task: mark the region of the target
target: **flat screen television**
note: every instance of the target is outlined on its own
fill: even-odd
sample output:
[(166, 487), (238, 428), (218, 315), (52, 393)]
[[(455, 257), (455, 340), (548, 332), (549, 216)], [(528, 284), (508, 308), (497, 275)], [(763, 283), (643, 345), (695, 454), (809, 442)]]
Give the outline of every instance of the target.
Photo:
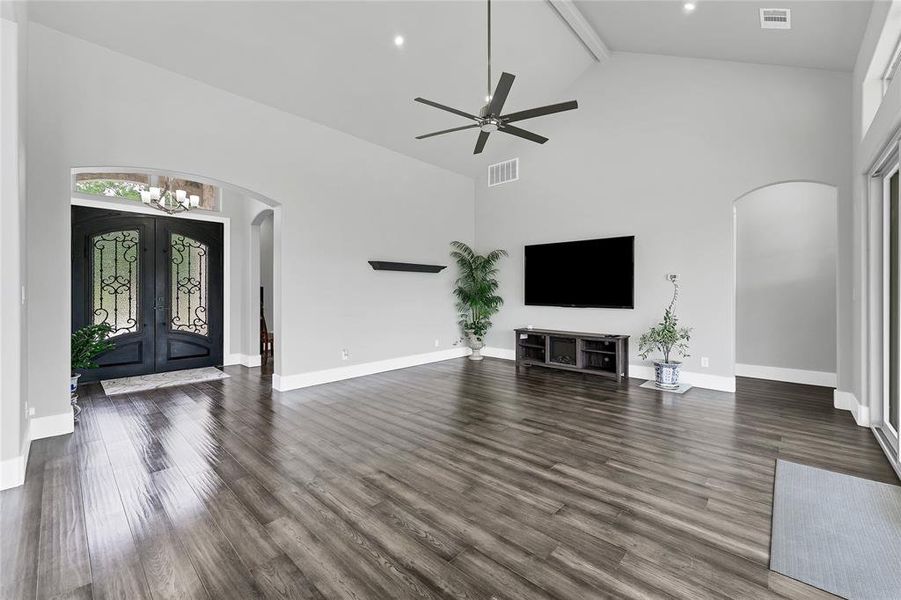
[(616, 308), (634, 309), (634, 236), (618, 237), (525, 246), (525, 304), (541, 306)]

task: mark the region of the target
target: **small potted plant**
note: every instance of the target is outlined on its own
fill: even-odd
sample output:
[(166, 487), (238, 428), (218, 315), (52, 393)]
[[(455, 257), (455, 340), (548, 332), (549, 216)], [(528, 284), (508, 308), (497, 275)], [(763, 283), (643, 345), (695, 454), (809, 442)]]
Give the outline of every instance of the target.
[(502, 298), (497, 295), (498, 282), (496, 278), (498, 271), (497, 265), (500, 259), (507, 256), (507, 252), (501, 249), (495, 250), (485, 255), (479, 255), (465, 243), (455, 241), (450, 243), (452, 248), (450, 255), (457, 263), (459, 274), (454, 291), (460, 316), (459, 322), (471, 351), (470, 360), (482, 360), (481, 350), (484, 346), (483, 338), (491, 326), (490, 317), (496, 314), (503, 302)]
[(639, 355), (645, 360), (652, 352), (659, 351), (663, 356), (663, 361), (654, 361), (656, 386), (663, 389), (677, 389), (679, 385), (679, 374), (681, 363), (672, 359), (676, 355), (683, 357), (688, 357), (688, 344), (690, 340), (691, 328), (680, 327), (674, 310), (676, 301), (678, 297), (678, 284), (675, 276), (669, 277), (674, 286), (673, 298), (665, 312), (662, 321), (650, 329), (639, 338)]
[(99, 323), (83, 327), (74, 332), (71, 337), (71, 368), (70, 393), (76, 421), (81, 410), (77, 403), (77, 397), (76, 392), (81, 371), (98, 367), (96, 361), (97, 357), (115, 347), (114, 343), (108, 339), (112, 331), (112, 327), (106, 323)]

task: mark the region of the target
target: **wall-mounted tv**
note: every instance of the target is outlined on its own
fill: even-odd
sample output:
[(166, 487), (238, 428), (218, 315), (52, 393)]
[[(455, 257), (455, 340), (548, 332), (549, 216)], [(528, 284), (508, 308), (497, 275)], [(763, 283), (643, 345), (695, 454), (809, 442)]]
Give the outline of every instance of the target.
[(525, 246), (525, 304), (541, 306), (616, 308), (634, 309), (634, 236), (618, 237)]

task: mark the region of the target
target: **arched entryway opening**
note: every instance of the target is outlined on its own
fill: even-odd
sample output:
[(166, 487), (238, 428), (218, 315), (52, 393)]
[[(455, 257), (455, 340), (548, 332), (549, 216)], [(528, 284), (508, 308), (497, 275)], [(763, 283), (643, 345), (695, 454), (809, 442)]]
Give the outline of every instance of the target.
[[(106, 366), (117, 366), (123, 373), (103, 372), (96, 379), (179, 370), (177, 358), (188, 368), (202, 364), (260, 366), (259, 335), (252, 336), (252, 327), (258, 327), (259, 304), (254, 312), (248, 308), (254, 297), (250, 288), (259, 289), (259, 278), (251, 283), (253, 259), (249, 256), (257, 217), (267, 214), (273, 229), (267, 259), (274, 266), (278, 203), (238, 186), (200, 176), (145, 168), (95, 167), (72, 170), (73, 248), (79, 240), (86, 249), (73, 254), (73, 328), (110, 319), (106, 316), (118, 312), (119, 319), (113, 319), (119, 355)], [(93, 238), (75, 230), (75, 213), (93, 211), (87, 220), (92, 221), (96, 214), (118, 222), (114, 228), (91, 226), (92, 235), (108, 235), (113, 231), (127, 231), (129, 236), (145, 236), (136, 246), (155, 257), (134, 262), (117, 239), (100, 240), (100, 247), (91, 251)], [(146, 191), (170, 188), (174, 197), (178, 190), (186, 190), (187, 206), (159, 206), (159, 202), (147, 202)], [(278, 297), (274, 288), (268, 300), (274, 316), (267, 326), (275, 334), (278, 330)], [(132, 343), (141, 333), (146, 338), (142, 346)], [(115, 285), (103, 287), (101, 280), (112, 281)], [(277, 351), (270, 364), (278, 366)], [(106, 268), (102, 278), (95, 270)], [(82, 264), (76, 278), (74, 266)], [(258, 247), (255, 260), (260, 261)]]
[(789, 181), (763, 186), (741, 196), (734, 202), (735, 265), (735, 339), (736, 375), (756, 378), (835, 387), (837, 367), (837, 264), (838, 258), (837, 187), (823, 183), (806, 181)]

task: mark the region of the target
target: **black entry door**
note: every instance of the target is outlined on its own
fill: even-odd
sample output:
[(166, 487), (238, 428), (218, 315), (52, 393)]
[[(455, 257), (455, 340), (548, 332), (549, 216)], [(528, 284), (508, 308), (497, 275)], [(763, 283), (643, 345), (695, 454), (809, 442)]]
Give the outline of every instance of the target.
[(73, 236), (73, 330), (88, 324), (106, 322), (112, 327), (115, 348), (98, 359), (99, 368), (85, 372), (82, 380), (89, 381), (222, 364), (223, 282), (223, 233), (222, 224), (78, 207), (72, 207)]

